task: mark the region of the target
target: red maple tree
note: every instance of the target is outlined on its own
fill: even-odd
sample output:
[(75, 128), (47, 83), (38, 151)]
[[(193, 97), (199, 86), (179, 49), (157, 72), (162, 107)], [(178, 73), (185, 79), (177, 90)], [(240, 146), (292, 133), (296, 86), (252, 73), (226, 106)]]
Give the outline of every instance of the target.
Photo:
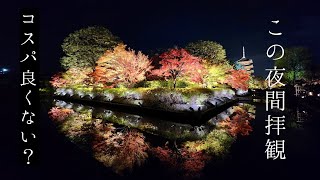
[(250, 75), (247, 71), (242, 69), (238, 70), (233, 69), (229, 71), (230, 73), (227, 77), (225, 81), (223, 82), (231, 86), (232, 88), (237, 89), (248, 90)]
[(59, 88), (67, 85), (67, 80), (62, 77), (62, 73), (58, 73), (54, 75), (53, 74), (51, 81), (49, 81), (54, 88)]
[(159, 56), (161, 59), (160, 63), (161, 67), (152, 71), (152, 75), (153, 75), (165, 78), (170, 78), (173, 80), (174, 88), (176, 87), (176, 83), (178, 78), (183, 77), (188, 79), (192, 81), (201, 83), (203, 80), (202, 78), (205, 71), (204, 72), (204, 67), (201, 63), (201, 59), (197, 57), (195, 57), (190, 54), (184, 49), (173, 48), (163, 53)]

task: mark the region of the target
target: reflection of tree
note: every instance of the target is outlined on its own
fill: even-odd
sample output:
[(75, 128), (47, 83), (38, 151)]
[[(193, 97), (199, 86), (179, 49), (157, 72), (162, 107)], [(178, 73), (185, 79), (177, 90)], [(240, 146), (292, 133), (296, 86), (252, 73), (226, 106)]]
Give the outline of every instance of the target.
[(176, 173), (178, 171), (180, 176), (181, 175), (187, 177), (193, 177), (200, 176), (201, 174), (202, 169), (205, 167), (206, 163), (210, 158), (209, 156), (202, 151), (191, 151), (188, 149), (184, 147), (180, 149), (178, 150), (180, 151), (175, 151), (166, 146), (164, 147), (158, 147), (154, 148), (151, 150), (154, 156), (158, 158), (161, 162), (162, 163), (168, 167), (171, 168), (172, 172)]
[(218, 157), (223, 157), (228, 154), (230, 148), (235, 139), (235, 138), (230, 135), (223, 129), (213, 129), (203, 140), (193, 141), (188, 141), (184, 143), (185, 148), (186, 147), (191, 151), (197, 152), (198, 151), (203, 151), (211, 155), (214, 155)]
[(55, 121), (58, 121), (59, 122), (64, 120), (71, 114), (75, 112), (71, 109), (63, 108), (56, 107), (52, 107), (48, 113), (50, 118)]
[(111, 167), (118, 173), (122, 173), (126, 170), (132, 171), (135, 165), (141, 166), (148, 157), (147, 151), (149, 148), (148, 144), (145, 141), (145, 137), (140, 133), (134, 130), (128, 130), (124, 132), (116, 132), (116, 130), (111, 123), (107, 125), (96, 123), (96, 130), (98, 130), (95, 135), (95, 139), (93, 145), (93, 150), (95, 158), (105, 164), (106, 166)]
[(53, 120), (54, 121), (58, 122), (58, 126), (63, 134), (70, 139), (70, 141), (76, 144), (81, 148), (85, 150), (90, 150), (90, 148), (88, 149), (89, 145), (91, 144), (93, 128), (92, 119), (92, 111), (90, 110), (83, 110), (80, 112), (75, 112), (71, 109), (57, 107), (53, 107), (49, 112), (49, 115)]
[[(60, 122), (59, 126), (61, 130), (70, 140), (86, 150), (89, 150), (98, 161), (102, 162), (105, 166), (110, 167), (116, 172), (123, 175), (125, 172), (132, 171), (135, 167), (143, 165), (148, 157), (148, 152), (157, 158), (165, 165), (171, 169), (173, 174), (178, 172), (178, 175), (189, 178), (198, 177), (208, 161), (214, 156), (216, 158), (224, 157), (228, 152), (232, 143), (233, 143), (237, 134), (246, 135), (252, 130), (249, 124), (249, 120), (253, 119), (251, 114), (255, 112), (254, 106), (246, 105), (242, 105), (234, 107), (234, 112), (231, 117), (220, 124), (218, 128), (211, 131), (206, 137), (201, 140), (185, 142), (181, 144), (175, 144), (175, 149), (166, 146), (162, 147), (150, 147), (146, 141), (144, 135), (138, 131), (125, 128), (115, 128), (112, 123), (105, 123), (105, 120), (92, 118), (92, 109), (87, 109), (76, 112), (70, 109), (54, 107), (50, 110), (49, 115), (54, 119)], [(153, 128), (152, 123), (145, 126)]]
[(217, 125), (219, 126), (226, 129), (232, 136), (236, 136), (239, 134), (244, 136), (250, 134), (248, 133), (252, 131), (252, 128), (249, 121), (253, 119), (251, 115), (246, 111), (243, 109), (240, 108), (235, 111), (233, 116), (230, 118), (232, 119), (228, 118), (227, 119), (222, 121)]
[(84, 113), (85, 112), (79, 113), (74, 113), (67, 118), (61, 125), (61, 132), (65, 134), (71, 141), (85, 148), (86, 149), (88, 149), (83, 146), (87, 146), (90, 140), (90, 138), (89, 137), (92, 131), (91, 114), (89, 110), (88, 112)]

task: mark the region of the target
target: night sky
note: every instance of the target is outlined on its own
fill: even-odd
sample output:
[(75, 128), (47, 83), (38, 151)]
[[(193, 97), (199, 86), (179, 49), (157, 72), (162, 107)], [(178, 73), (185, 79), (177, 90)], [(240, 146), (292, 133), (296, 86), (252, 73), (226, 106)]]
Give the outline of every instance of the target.
[[(56, 1), (52, 3), (20, 3), (14, 6), (14, 10), (6, 8), (0, 13), (4, 22), (2, 28), (3, 33), (1, 46), (2, 51), (7, 53), (1, 53), (1, 66), (8, 66), (14, 73), (18, 66), (18, 8), (34, 6), (40, 8), (41, 21), (40, 38), (40, 50), (41, 74), (49, 76), (61, 70), (59, 60), (63, 55), (61, 47), (64, 38), (69, 34), (79, 29), (95, 25), (104, 26), (117, 36), (132, 49), (139, 50), (146, 54), (158, 48), (170, 48), (174, 46), (184, 47), (189, 42), (200, 40), (211, 40), (222, 44), (226, 50), (228, 60), (235, 61), (242, 57), (242, 45), (246, 47), (246, 57), (254, 59), (255, 71), (256, 75), (265, 75), (265, 69), (272, 66), (272, 60), (267, 58), (266, 51), (269, 46), (275, 43), (280, 44), (284, 47), (297, 46), (305, 46), (310, 48), (314, 56), (315, 63), (320, 63), (319, 43), (320, 39), (320, 17), (312, 4), (304, 3), (297, 4), (292, 1), (272, 2), (265, 3), (245, 1), (234, 3), (225, 0), (221, 3), (213, 2), (192, 1), (159, 3), (151, 1), (141, 2), (109, 1), (99, 2), (95, 1), (69, 2), (60, 3)], [(282, 37), (268, 35), (269, 30), (283, 33)], [(278, 25), (272, 24), (270, 20), (281, 20)]]

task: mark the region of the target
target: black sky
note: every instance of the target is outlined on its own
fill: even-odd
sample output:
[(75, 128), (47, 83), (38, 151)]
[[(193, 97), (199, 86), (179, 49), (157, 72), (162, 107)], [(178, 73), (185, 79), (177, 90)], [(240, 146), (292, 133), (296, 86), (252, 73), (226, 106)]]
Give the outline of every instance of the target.
[[(270, 45), (277, 43), (287, 47), (299, 45), (309, 47), (314, 55), (315, 62), (320, 63), (319, 43), (320, 39), (320, 17), (314, 5), (305, 1), (298, 4), (293, 1), (271, 2), (262, 3), (257, 1), (240, 1), (236, 3), (228, 0), (224, 0), (219, 3), (214, 1), (205, 2), (201, 1), (165, 2), (147, 1), (143, 2), (107, 1), (100, 2), (96, 1), (66, 1), (61, 3), (57, 1), (51, 2), (21, 2), (8, 8), (3, 7), (1, 14), (5, 19), (1, 29), (3, 42), (1, 48), (5, 53), (1, 55), (1, 65), (10, 66), (14, 71), (18, 66), (18, 12), (21, 7), (35, 7), (40, 8), (41, 21), (40, 38), (40, 57), (42, 74), (51, 75), (60, 70), (59, 60), (63, 55), (60, 45), (66, 36), (78, 29), (94, 25), (98, 25), (106, 27), (114, 34), (118, 36), (131, 48), (146, 53), (158, 48), (169, 48), (175, 46), (183, 47), (189, 42), (199, 40), (211, 40), (216, 41), (223, 45), (227, 52), (228, 59), (235, 61), (241, 57), (242, 45), (246, 45), (246, 57), (254, 59), (256, 75), (265, 75), (264, 69), (272, 66), (272, 61), (266, 57), (265, 52)], [(283, 37), (273, 37), (268, 34), (269, 30), (283, 32)], [(269, 21), (277, 19), (281, 21), (277, 26)]]

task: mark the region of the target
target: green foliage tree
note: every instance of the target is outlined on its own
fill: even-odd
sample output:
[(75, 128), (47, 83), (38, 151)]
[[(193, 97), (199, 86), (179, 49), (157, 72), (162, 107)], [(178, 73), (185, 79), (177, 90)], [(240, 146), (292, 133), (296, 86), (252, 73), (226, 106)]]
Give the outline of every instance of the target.
[(112, 49), (119, 43), (121, 42), (118, 37), (114, 36), (109, 30), (103, 27), (95, 26), (81, 29), (70, 34), (64, 40), (62, 47), (65, 56), (61, 58), (60, 62), (63, 68), (68, 69), (72, 67), (76, 67), (80, 68), (87, 67), (94, 68), (96, 60), (107, 50)]
[(208, 65), (206, 66), (207, 72), (207, 73), (204, 77), (206, 86), (211, 88), (212, 87), (223, 86), (224, 82), (228, 75), (228, 73), (231, 69), (232, 71), (232, 65), (231, 65), (227, 62), (224, 63)]
[(207, 61), (207, 63), (212, 64), (216, 64), (227, 61), (226, 58), (226, 52), (222, 45), (219, 44), (219, 43), (211, 41), (205, 41), (199, 40), (201, 41), (193, 42), (189, 43), (186, 47), (186, 50), (190, 52), (193, 56), (199, 57)]
[[(290, 83), (294, 83), (295, 80), (309, 77), (311, 73), (311, 55), (310, 51), (306, 48), (302, 47), (294, 47), (290, 48), (286, 48), (284, 51), (284, 56), (280, 59), (275, 61), (275, 66), (277, 66), (277, 68), (285, 68), (285, 71), (283, 77), (283, 82)], [(277, 52), (279, 53), (276, 53), (275, 57), (279, 57), (281, 52)]]
[(249, 89), (266, 89), (267, 87), (267, 82), (264, 77), (260, 76), (250, 76), (249, 85)]

